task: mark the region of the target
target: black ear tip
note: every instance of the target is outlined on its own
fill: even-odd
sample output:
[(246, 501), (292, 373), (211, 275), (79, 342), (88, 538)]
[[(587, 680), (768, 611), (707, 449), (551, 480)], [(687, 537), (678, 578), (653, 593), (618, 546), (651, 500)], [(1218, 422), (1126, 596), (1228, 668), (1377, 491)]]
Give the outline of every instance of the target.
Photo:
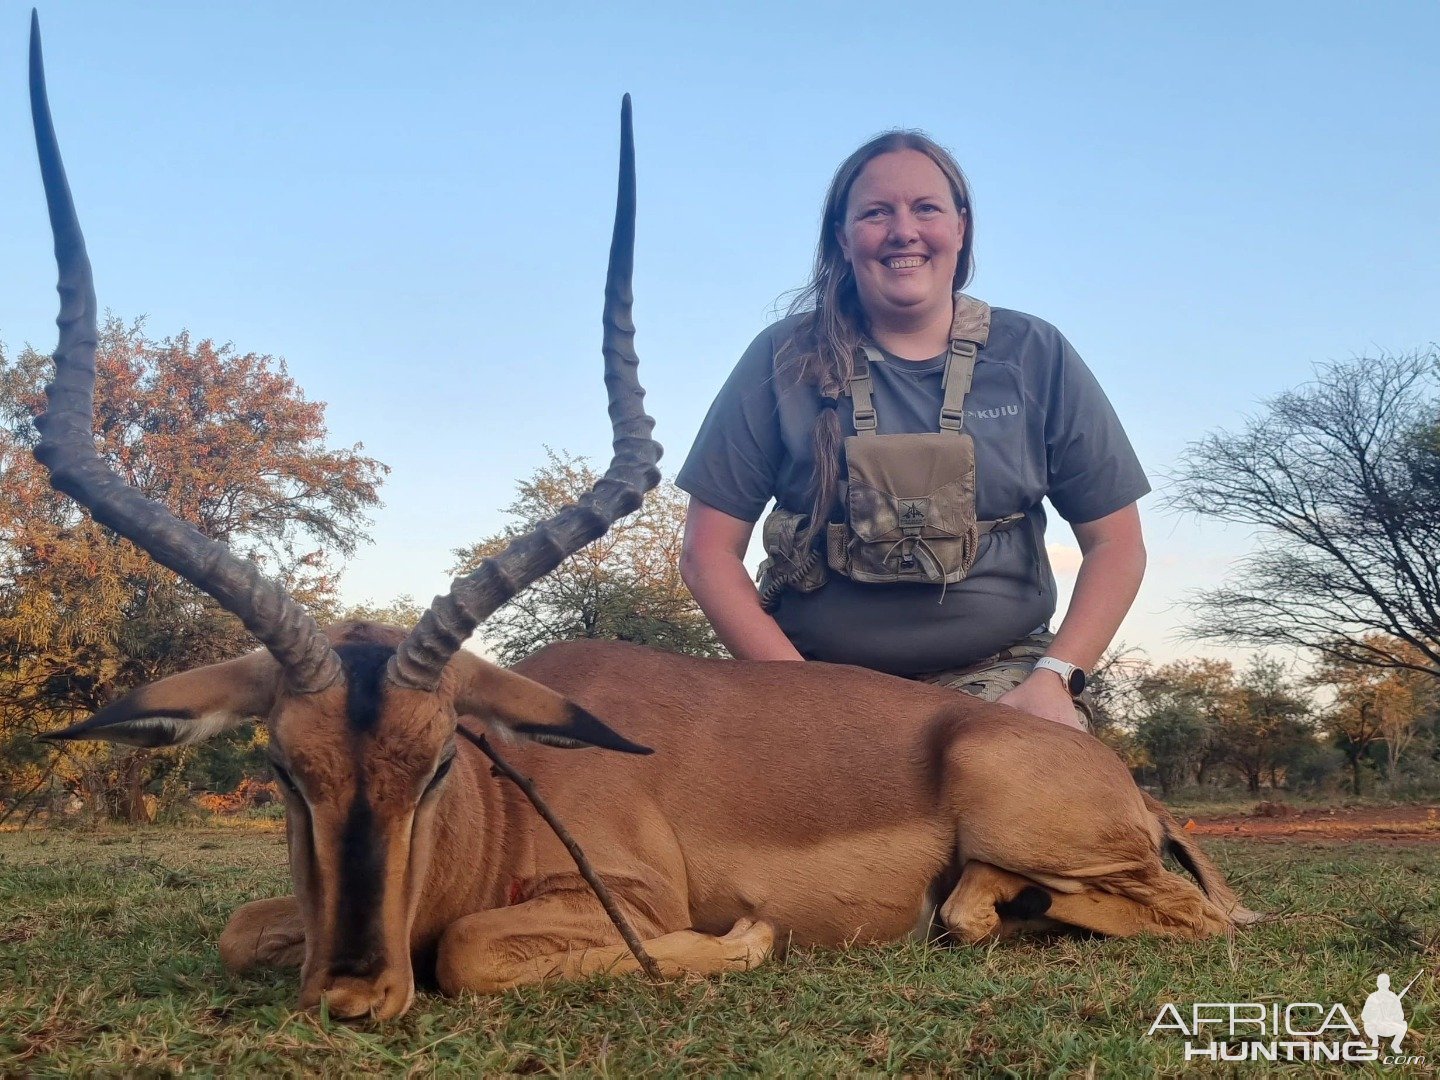
[(587, 745), (602, 749), (640, 755), (652, 754), (652, 749), (629, 740), (583, 707), (571, 704), (563, 734), (574, 740), (577, 745)]

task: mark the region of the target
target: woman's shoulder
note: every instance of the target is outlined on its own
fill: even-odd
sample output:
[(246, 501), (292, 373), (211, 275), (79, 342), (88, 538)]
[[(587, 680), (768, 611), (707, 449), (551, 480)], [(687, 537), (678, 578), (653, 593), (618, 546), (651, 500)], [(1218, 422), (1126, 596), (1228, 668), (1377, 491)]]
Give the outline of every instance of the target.
[(1065, 344), (1064, 336), (1055, 325), (1033, 314), (1009, 308), (991, 307), (990, 343), (994, 345), (1003, 343), (1013, 346), (1027, 346), (1051, 349), (1061, 347)]
[(1013, 364), (1038, 383), (1047, 383), (1053, 378), (1064, 378), (1066, 373), (1085, 365), (1063, 333), (1053, 324), (1035, 315), (1009, 308), (992, 308), (990, 338), (983, 356), (992, 361)]
[(782, 318), (770, 324), (757, 334), (740, 358), (735, 367), (733, 377), (747, 383), (773, 379), (787, 363), (793, 362), (798, 355), (797, 348), (800, 339), (806, 332), (807, 313), (799, 313)]

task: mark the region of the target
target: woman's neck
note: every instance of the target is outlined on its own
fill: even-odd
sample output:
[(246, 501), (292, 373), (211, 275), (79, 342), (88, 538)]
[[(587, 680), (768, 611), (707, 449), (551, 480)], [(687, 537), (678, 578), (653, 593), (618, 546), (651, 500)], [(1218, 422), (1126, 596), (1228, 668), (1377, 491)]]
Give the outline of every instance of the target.
[(892, 318), (882, 322), (872, 319), (869, 330), (870, 337), (881, 347), (898, 358), (916, 361), (928, 360), (945, 351), (949, 341), (953, 320), (953, 300), (944, 305), (913, 319)]

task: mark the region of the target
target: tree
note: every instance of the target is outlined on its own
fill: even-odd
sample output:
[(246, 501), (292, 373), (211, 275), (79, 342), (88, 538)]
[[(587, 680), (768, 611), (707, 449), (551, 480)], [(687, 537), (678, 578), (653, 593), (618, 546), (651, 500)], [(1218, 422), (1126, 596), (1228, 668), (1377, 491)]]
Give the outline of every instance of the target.
[[(307, 401), (280, 361), (181, 335), (160, 341), (149, 339), (139, 322), (127, 325), (111, 316), (102, 327), (97, 355), (96, 446), (121, 477), (209, 535), (257, 561), (323, 618), (333, 609), (336, 574), (330, 559), (355, 551), (386, 467), (352, 449), (326, 447), (323, 403)], [(43, 387), (53, 371), (50, 359), (28, 349), (11, 361), (0, 349), (0, 742), (3, 758), (33, 734), (80, 718), (143, 681), (238, 654), (254, 645), (236, 619), (135, 547), (91, 520), (72, 501), (51, 489), (46, 471), (33, 460), (34, 418), (44, 407)], [(120, 783), (124, 797), (103, 795), (126, 816), (140, 817), (142, 789), (174, 761), (141, 753), (120, 759), (105, 748), (66, 748), (66, 780), (100, 797)], [(47, 757), (32, 755), (7, 780), (25, 787)]]
[(1258, 794), (1262, 780), (1268, 776), (1273, 789), (1278, 787), (1282, 765), (1311, 741), (1308, 704), (1292, 684), (1282, 664), (1257, 656), (1234, 684), (1232, 706), (1218, 725), (1215, 734), (1221, 757), (1243, 775), (1251, 794)]
[(1087, 686), (1092, 705), (1091, 732), (1124, 757), (1131, 748), (1126, 745), (1129, 737), (1124, 718), (1133, 714), (1136, 707), (1138, 685), (1151, 668), (1139, 648), (1130, 646), (1123, 641), (1114, 643), (1102, 656), (1088, 675)]
[(1168, 797), (1174, 788), (1184, 780), (1193, 767), (1197, 753), (1209, 737), (1207, 728), (1190, 702), (1178, 701), (1145, 713), (1136, 722), (1136, 741), (1144, 750), (1149, 763), (1153, 766), (1164, 796)]
[(352, 605), (339, 612), (336, 617), (337, 621), (363, 621), (380, 623), (406, 629), (413, 628), (424, 614), (426, 608), (417, 603), (412, 594), (404, 593), (387, 604), (380, 604), (370, 601)]
[(1224, 748), (1219, 739), (1219, 732), (1231, 719), (1237, 706), (1234, 668), (1228, 661), (1215, 659), (1195, 659), (1171, 662), (1155, 670), (1149, 692), (1162, 695), (1162, 704), (1168, 697), (1171, 708), (1193, 711), (1200, 724), (1200, 739), (1194, 748), (1191, 763), (1197, 786), (1205, 786), (1213, 771), (1226, 763)]
[(1166, 793), (1189, 772), (1202, 787), (1214, 768), (1227, 765), (1243, 776), (1251, 793), (1257, 793), (1265, 777), (1277, 788), (1286, 763), (1314, 740), (1308, 721), (1308, 704), (1291, 683), (1283, 666), (1259, 657), (1238, 677), (1229, 661), (1205, 659), (1177, 661), (1144, 670), (1135, 682), (1134, 703), (1136, 741), (1142, 746)]
[(1421, 525), (1426, 529), (1440, 531), (1440, 420), (1428, 424), (1422, 423), (1408, 434), (1402, 443), (1401, 462), (1406, 471), (1411, 488), (1416, 494), (1409, 509)]
[(1440, 679), (1440, 458), (1440, 350), (1359, 359), (1320, 367), (1316, 382), (1277, 397), (1239, 433), (1218, 432), (1188, 447), (1170, 503), (1180, 509), (1254, 527), (1263, 542), (1261, 549), (1243, 561), (1233, 581), (1193, 598), (1196, 637), (1249, 644), (1301, 646), (1342, 662), (1421, 671)]
[[(642, 509), (616, 523), (606, 535), (577, 553), (491, 616), (480, 631), (502, 664), (514, 663), (552, 641), (585, 638), (619, 639), (698, 656), (723, 656), (723, 648), (679, 576), (679, 558), (687, 497), (668, 480), (647, 495)], [(515, 519), (505, 530), (455, 552), (458, 562), (452, 572), (466, 574), (514, 538), (578, 499), (600, 478), (584, 459), (547, 449), (547, 463), (517, 485), (517, 498), (505, 511)]]
[(1176, 661), (1158, 666), (1144, 665), (1135, 677), (1132, 699), (1136, 738), (1156, 772), (1165, 795), (1193, 772), (1196, 784), (1204, 786), (1212, 769), (1223, 763), (1216, 733), (1235, 707), (1234, 672), (1229, 662), (1209, 659)]
[[(1333, 660), (1320, 665), (1310, 679), (1315, 685), (1329, 688), (1334, 694), (1334, 702), (1321, 718), (1352, 770), (1352, 789), (1357, 796), (1361, 790), (1361, 768), (1371, 746), (1379, 742), (1386, 743), (1387, 775), (1396, 777), (1402, 754), (1414, 740), (1426, 718), (1434, 713), (1438, 684), (1417, 671), (1402, 669), (1385, 669)], [(1376, 649), (1403, 654), (1408, 647), (1404, 642), (1374, 642)]]

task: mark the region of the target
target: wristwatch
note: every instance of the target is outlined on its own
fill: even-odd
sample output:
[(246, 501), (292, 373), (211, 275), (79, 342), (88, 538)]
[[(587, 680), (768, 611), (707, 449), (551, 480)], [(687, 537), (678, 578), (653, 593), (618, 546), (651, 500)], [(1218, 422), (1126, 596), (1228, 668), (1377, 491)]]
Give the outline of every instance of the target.
[(1079, 697), (1085, 688), (1087, 681), (1087, 676), (1085, 670), (1077, 666), (1050, 656), (1043, 656), (1034, 663), (1034, 668), (1048, 670), (1056, 673), (1065, 685), (1072, 697)]

